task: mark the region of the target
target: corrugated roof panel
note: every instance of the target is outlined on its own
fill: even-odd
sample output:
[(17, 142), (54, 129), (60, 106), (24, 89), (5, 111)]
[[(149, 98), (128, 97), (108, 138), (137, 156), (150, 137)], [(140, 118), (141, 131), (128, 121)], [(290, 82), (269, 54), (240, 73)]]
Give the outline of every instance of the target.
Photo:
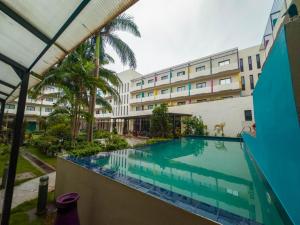
[[(104, 0), (100, 1), (91, 1), (85, 8), (78, 16), (70, 25), (57, 41), (58, 44), (63, 47), (68, 51), (72, 50), (77, 44), (78, 40), (83, 41), (97, 31), (100, 27), (105, 25), (109, 21), (114, 18), (117, 12), (121, 13), (121, 12), (126, 6), (132, 2), (131, 0)], [(76, 39), (73, 37), (76, 36)]]
[(33, 71), (38, 74), (42, 74), (45, 72), (53, 65), (58, 61), (64, 57), (64, 52), (54, 45), (53, 45), (41, 59), (33, 68), (32, 71)]
[(2, 0), (6, 5), (12, 9), (27, 21), (31, 23), (35, 27), (37, 28), (50, 38), (52, 38), (68, 18), (80, 3), (80, 0), (37, 0), (39, 1), (33, 0)]
[(6, 56), (24, 66), (29, 67), (46, 45), (46, 44), (39, 39), (24, 28), (8, 16), (1, 11), (0, 12), (0, 53)]
[(14, 86), (16, 86), (20, 83), (20, 79), (19, 77), (11, 67), (1, 61), (0, 62), (0, 80), (1, 80)]

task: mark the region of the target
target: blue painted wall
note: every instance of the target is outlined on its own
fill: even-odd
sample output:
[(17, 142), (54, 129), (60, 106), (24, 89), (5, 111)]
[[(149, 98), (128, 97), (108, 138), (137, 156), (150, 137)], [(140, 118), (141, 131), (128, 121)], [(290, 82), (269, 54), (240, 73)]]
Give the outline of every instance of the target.
[(300, 129), (296, 109), (292, 84), (290, 67), (285, 32), (283, 27), (278, 36), (265, 64), (261, 75), (254, 92), (254, 111), (256, 123), (256, 138), (246, 134), (244, 136), (245, 142), (280, 201), (295, 224), (300, 224)]

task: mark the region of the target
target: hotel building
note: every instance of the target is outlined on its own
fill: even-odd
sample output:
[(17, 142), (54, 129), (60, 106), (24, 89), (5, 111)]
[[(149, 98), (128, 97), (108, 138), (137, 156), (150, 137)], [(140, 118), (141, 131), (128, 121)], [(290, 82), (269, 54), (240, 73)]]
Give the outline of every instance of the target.
[(254, 122), (253, 114), (252, 93), (261, 72), (261, 68), (264, 62), (265, 56), (264, 52), (260, 50), (260, 46), (256, 46), (241, 50), (236, 48), (168, 68), (144, 76), (134, 71), (130, 70), (117, 74), (123, 83), (118, 89), (121, 98), (120, 101), (116, 101), (109, 96), (113, 109), (111, 113), (106, 111), (99, 106), (96, 109), (96, 125), (98, 129), (112, 130), (114, 128), (121, 134), (131, 133), (135, 135), (149, 135), (150, 119), (153, 108), (163, 103), (168, 105), (171, 118), (173, 118), (173, 124), (176, 129), (183, 129), (181, 121), (184, 116), (201, 116), (204, 122), (208, 127), (208, 131), (210, 135), (215, 135), (215, 126), (221, 123), (225, 123), (224, 132), (226, 136), (236, 136), (243, 130), (248, 129)]
[[(150, 118), (153, 108), (163, 103), (168, 105), (171, 118), (176, 129), (183, 130), (181, 121), (183, 117), (190, 116), (201, 116), (208, 129), (209, 135), (215, 135), (214, 127), (218, 124), (225, 123), (224, 132), (225, 136), (236, 136), (243, 130), (248, 129), (254, 122), (253, 114), (252, 93), (261, 72), (261, 68), (264, 62), (265, 56), (264, 52), (260, 50), (260, 46), (256, 46), (241, 50), (236, 48), (188, 62), (145, 75), (132, 70), (128, 70), (117, 74), (123, 83), (117, 88), (120, 95), (120, 100), (115, 100), (109, 95), (104, 95), (112, 106), (112, 112), (109, 112), (99, 105), (96, 106), (95, 113), (96, 122), (95, 129), (102, 129), (112, 131), (114, 127), (119, 134), (129, 134), (146, 136), (149, 134), (150, 122)], [(39, 129), (39, 118), (48, 116), (53, 110), (53, 105), (56, 101), (54, 94), (60, 91), (55, 87), (50, 86), (44, 88), (42, 96), (37, 100), (28, 97), (25, 112), (25, 118), (27, 122), (27, 129), (33, 131)], [(11, 124), (16, 113), (17, 100), (15, 100), (5, 105), (5, 126)]]

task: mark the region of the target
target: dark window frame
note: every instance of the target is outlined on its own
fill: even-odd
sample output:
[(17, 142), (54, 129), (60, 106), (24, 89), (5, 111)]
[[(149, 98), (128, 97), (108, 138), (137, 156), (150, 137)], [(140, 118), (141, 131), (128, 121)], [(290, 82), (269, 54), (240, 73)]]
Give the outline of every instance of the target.
[(245, 121), (253, 121), (252, 110), (244, 110), (244, 115)]

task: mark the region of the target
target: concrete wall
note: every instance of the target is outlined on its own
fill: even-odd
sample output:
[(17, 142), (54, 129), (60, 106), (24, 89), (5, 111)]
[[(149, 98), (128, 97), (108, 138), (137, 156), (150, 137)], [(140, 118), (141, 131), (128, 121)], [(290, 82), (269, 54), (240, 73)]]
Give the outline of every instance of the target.
[(80, 195), (78, 206), (80, 221), (82, 225), (170, 225), (215, 225), (216, 223), (178, 208), (163, 201), (140, 192), (84, 168), (58, 157), (57, 167), (56, 184), (56, 196), (60, 195), (67, 192), (78, 192)]
[(300, 184), (300, 130), (296, 104), (295, 93), (293, 88), (298, 86), (292, 82), (298, 82), (298, 79), (292, 79), (295, 77), (299, 77), (299, 73), (293, 75), (293, 72), (299, 71), (300, 66), (299, 62), (300, 52), (300, 19), (283, 27), (277, 37), (265, 63), (261, 77), (254, 92), (254, 105), (257, 131), (255, 137), (248, 135), (243, 135), (246, 143), (271, 186), (288, 214), (295, 224), (300, 224), (300, 194), (299, 190)]
[(244, 127), (249, 127), (253, 122), (245, 122), (244, 110), (252, 110), (253, 114), (253, 110), (252, 95), (247, 97), (239, 97), (226, 99), (215, 101), (204, 102), (179, 106), (170, 107), (168, 112), (176, 113), (191, 114), (197, 116), (201, 116), (204, 122), (208, 127), (209, 134), (213, 136), (215, 133), (214, 128), (216, 124), (225, 123), (224, 133), (226, 137), (227, 136), (236, 137), (238, 133), (242, 131)]

